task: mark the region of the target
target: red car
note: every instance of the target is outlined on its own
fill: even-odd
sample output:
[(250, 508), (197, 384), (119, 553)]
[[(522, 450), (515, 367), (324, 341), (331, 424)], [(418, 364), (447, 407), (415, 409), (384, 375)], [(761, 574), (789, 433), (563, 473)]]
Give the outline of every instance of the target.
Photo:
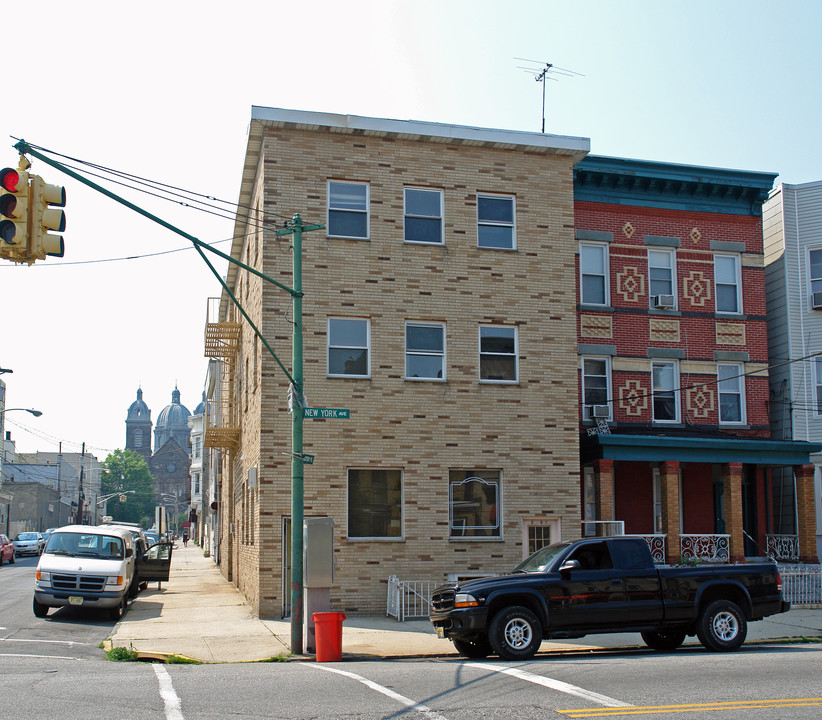
[(7, 536), (0, 534), (0, 565), (7, 561), (13, 564), (15, 560), (14, 546)]

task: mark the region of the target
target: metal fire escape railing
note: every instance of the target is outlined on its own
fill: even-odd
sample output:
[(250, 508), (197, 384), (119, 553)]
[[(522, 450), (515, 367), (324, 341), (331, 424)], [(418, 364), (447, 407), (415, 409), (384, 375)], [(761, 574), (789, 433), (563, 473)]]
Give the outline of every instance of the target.
[(215, 384), (213, 397), (206, 400), (206, 416), (204, 446), (212, 448), (233, 449), (237, 447), (240, 436), (239, 407), (235, 395), (235, 369), (241, 326), (238, 322), (220, 321), (219, 312), (219, 298), (208, 298), (205, 331), (205, 356), (216, 361), (219, 369), (218, 376), (214, 378)]

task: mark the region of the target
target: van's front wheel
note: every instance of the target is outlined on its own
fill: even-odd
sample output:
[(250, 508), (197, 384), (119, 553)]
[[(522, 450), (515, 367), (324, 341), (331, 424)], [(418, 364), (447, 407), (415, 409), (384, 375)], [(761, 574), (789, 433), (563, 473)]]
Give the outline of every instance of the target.
[(33, 600), (33, 612), (36, 617), (41, 618), (46, 617), (49, 611), (49, 606), (43, 604), (38, 601), (35, 597)]

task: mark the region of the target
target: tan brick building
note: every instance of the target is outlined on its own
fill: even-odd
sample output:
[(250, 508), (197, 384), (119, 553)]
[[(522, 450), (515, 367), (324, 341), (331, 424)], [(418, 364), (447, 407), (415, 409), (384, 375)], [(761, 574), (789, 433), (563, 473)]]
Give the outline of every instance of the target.
[[(252, 112), (232, 257), (292, 288), (291, 238), (273, 233), (295, 214), (326, 228), (303, 234), (303, 315), (305, 394), (309, 406), (350, 409), (350, 419), (305, 420), (303, 449), (317, 458), (304, 469), (304, 514), (334, 517), (336, 574), (331, 606), (350, 614), (385, 612), (387, 577), (436, 580), (506, 570), (544, 542), (580, 534), (580, 510), (573, 167), (589, 151), (588, 139), (254, 107)], [(219, 452), (220, 567), (264, 617), (288, 612), (291, 467), (287, 377), (225, 293), (208, 317), (206, 341), (214, 382), (208, 405), (206, 444)], [(286, 367), (290, 367), (293, 312), (289, 294), (232, 263), (226, 283)]]

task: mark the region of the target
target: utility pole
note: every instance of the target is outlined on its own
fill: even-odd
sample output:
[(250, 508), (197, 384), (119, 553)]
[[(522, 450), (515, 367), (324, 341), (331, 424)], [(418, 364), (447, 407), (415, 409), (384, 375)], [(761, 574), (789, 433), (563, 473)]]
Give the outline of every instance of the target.
[(303, 425), (304, 414), (303, 369), (302, 274), (302, 232), (325, 228), (322, 224), (303, 225), (300, 215), (295, 213), (289, 226), (275, 232), (276, 236), (293, 234), (293, 305), (292, 380), (291, 392), (292, 402), (292, 438), (291, 461), (292, 476), (291, 499), (291, 652), (299, 656), (303, 651), (303, 548), (304, 492)]

